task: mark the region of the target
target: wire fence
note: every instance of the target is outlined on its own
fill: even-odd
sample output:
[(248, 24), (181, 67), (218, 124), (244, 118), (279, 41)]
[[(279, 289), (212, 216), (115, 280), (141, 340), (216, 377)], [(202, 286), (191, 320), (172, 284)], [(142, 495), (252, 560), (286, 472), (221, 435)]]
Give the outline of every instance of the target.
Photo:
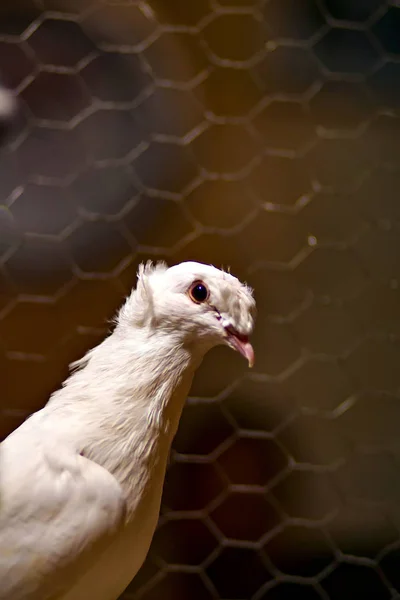
[(173, 446), (159, 525), (146, 564), (121, 598), (152, 600), (252, 599), (257, 600), (336, 600), (400, 598), (400, 436), (400, 291), (400, 199), (400, 5), (380, 0), (115, 0), (3, 0), (0, 6), (0, 72), (4, 85), (15, 93), (18, 106), (11, 124), (2, 124), (3, 145), (0, 154), (0, 319), (1, 433), (3, 437), (45, 402), (67, 374), (67, 365), (105, 336), (108, 320), (133, 285), (140, 260), (163, 258), (169, 263), (192, 259), (224, 266), (255, 287), (259, 315), (254, 340), (257, 362), (250, 375), (241, 359), (223, 348), (212, 352), (197, 375)]

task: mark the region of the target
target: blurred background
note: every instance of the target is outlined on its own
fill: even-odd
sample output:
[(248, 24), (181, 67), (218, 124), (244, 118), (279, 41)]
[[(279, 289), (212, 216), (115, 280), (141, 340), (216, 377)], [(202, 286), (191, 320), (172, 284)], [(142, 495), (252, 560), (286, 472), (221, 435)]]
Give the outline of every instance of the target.
[(6, 110), (1, 122), (0, 177), (0, 328), (1, 432), (2, 438), (43, 405), (68, 374), (67, 365), (105, 337), (110, 318), (134, 284), (137, 265), (142, 259), (197, 260), (224, 266), (254, 287), (259, 311), (255, 335), (256, 365), (251, 372), (239, 356), (222, 347), (209, 354), (197, 376), (175, 440), (165, 487), (161, 517), (148, 560), (120, 600), (206, 600), (210, 599), (299, 600), (400, 599), (400, 235), (400, 3), (373, 0), (2, 0), (0, 7), (0, 76), (17, 101), (14, 111)]

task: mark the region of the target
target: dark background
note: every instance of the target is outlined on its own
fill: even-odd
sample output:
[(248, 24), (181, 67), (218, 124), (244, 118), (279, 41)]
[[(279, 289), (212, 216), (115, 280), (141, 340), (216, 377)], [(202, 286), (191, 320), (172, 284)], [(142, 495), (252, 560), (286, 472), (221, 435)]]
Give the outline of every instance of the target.
[(237, 354), (221, 348), (210, 353), (198, 374), (172, 452), (159, 528), (142, 571), (123, 596), (124, 600), (250, 599), (261, 600), (383, 600), (400, 597), (400, 343), (400, 230), (400, 3), (377, 0), (153, 0), (142, 1), (54, 0), (2, 0), (0, 7), (0, 71), (4, 83), (18, 95), (18, 112), (10, 129), (4, 123), (0, 165), (0, 333), (1, 433), (4, 437), (31, 412), (41, 407), (67, 374), (67, 365), (105, 336), (111, 316), (134, 284), (136, 267), (142, 259), (162, 257), (170, 263), (193, 259), (231, 267), (232, 272), (255, 287), (259, 315), (254, 339), (257, 361), (251, 372)]

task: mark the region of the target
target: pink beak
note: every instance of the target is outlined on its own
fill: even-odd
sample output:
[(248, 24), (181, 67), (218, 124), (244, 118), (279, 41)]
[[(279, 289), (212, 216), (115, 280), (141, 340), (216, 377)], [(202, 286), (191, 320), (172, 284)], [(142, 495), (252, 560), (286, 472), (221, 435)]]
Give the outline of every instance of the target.
[(226, 329), (228, 341), (231, 346), (240, 353), (243, 357), (247, 359), (249, 367), (251, 368), (254, 366), (255, 358), (254, 350), (249, 340), (248, 336), (241, 334), (231, 327), (227, 327)]

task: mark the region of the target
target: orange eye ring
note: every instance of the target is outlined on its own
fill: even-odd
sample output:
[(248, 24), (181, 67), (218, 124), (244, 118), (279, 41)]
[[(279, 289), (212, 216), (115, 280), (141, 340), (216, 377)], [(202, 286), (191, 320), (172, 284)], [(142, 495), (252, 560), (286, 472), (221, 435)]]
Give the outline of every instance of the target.
[(203, 282), (198, 280), (193, 283), (189, 289), (189, 296), (191, 300), (197, 304), (201, 304), (207, 301), (209, 297), (209, 291), (207, 287)]

